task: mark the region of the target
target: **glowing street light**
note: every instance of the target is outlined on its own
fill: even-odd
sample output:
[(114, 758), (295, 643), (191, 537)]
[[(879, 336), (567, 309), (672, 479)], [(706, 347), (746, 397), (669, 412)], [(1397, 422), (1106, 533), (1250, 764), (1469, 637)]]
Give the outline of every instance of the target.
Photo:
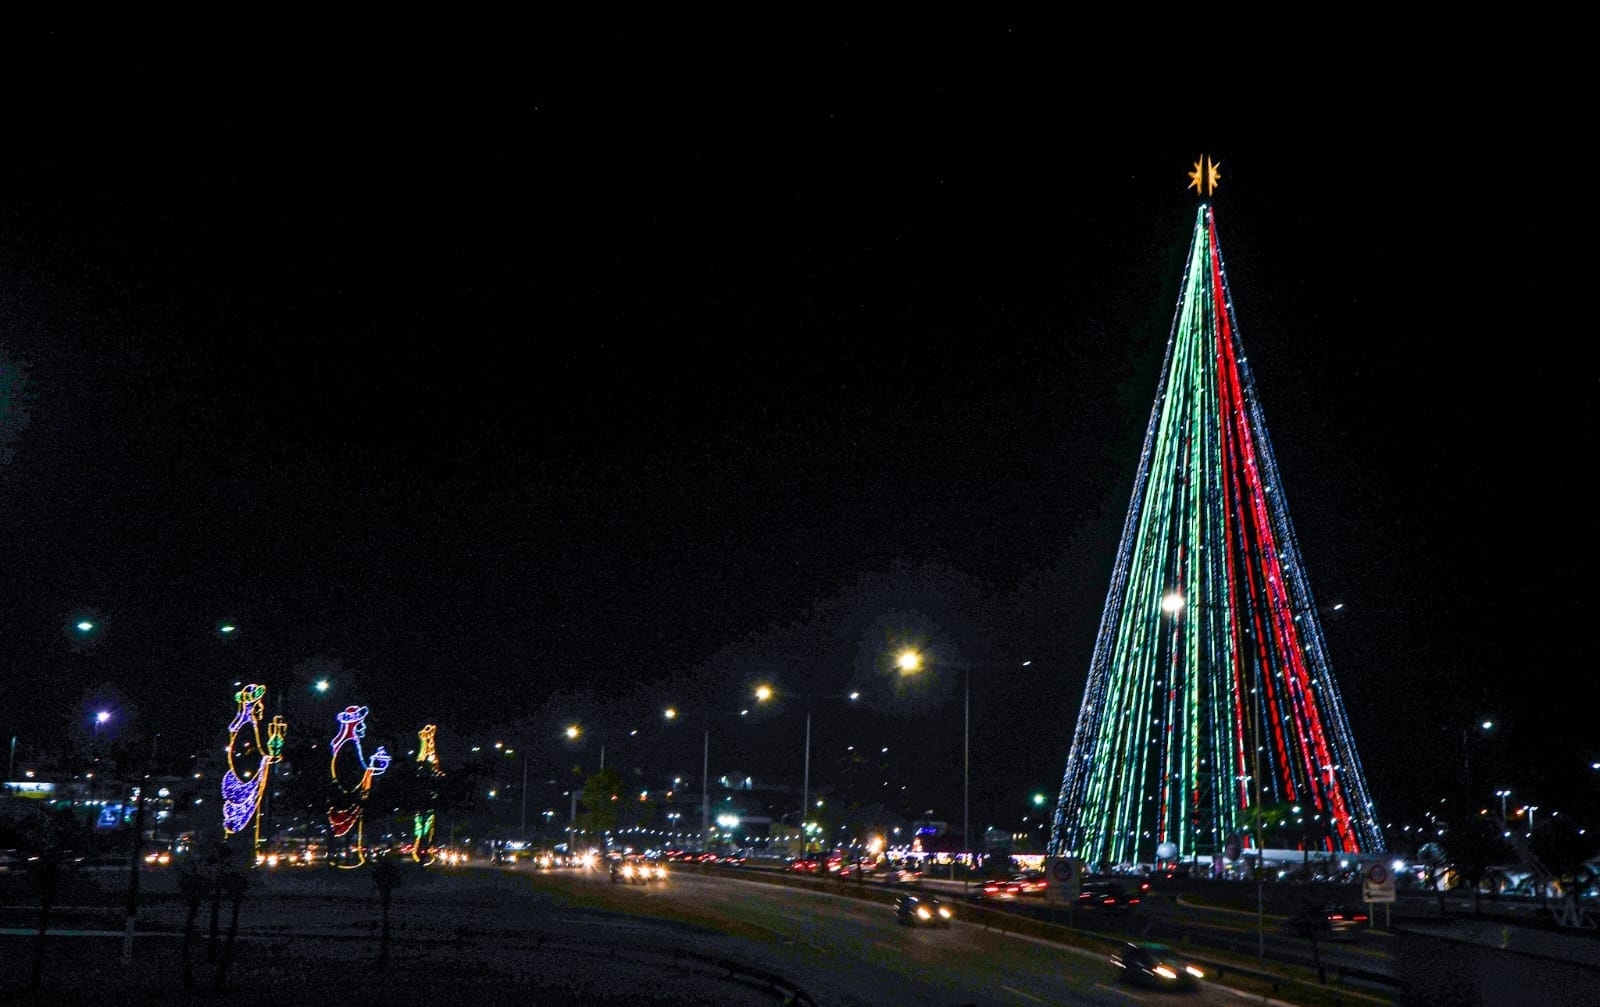
[(1501, 819), (1502, 827), (1506, 830), (1505, 834), (1509, 834), (1507, 823), (1506, 799), (1513, 793), (1510, 789), (1495, 791), (1495, 795), (1500, 798), (1501, 806)]
[[(710, 834), (710, 803), (709, 750), (710, 722), (714, 713), (708, 709), (702, 711), (706, 725), (703, 732), (703, 757), (701, 783), (702, 795), (702, 822), (700, 836), (703, 845)], [(754, 692), (757, 702), (766, 702), (773, 694), (772, 689), (765, 685), (758, 685)], [(679, 718), (679, 711), (674, 707), (666, 707), (662, 713), (663, 720), (674, 721)], [(750, 711), (748, 707), (735, 711), (738, 716), (747, 716)]]
[[(970, 691), (972, 665), (961, 662), (940, 662), (962, 670), (964, 699), (963, 714), (963, 819), (962, 842), (967, 847), (968, 859), (967, 870), (963, 877), (963, 896), (971, 873), (973, 845), (971, 841), (970, 826)], [(904, 648), (897, 657), (895, 664), (902, 674), (914, 674), (922, 669), (924, 662), (920, 653), (912, 648)], [(1002, 668), (1027, 667), (1031, 665), (1031, 660), (1025, 660), (1015, 664), (1007, 663), (992, 666)], [(1181, 596), (1169, 596), (1178, 598), (1181, 608)]]

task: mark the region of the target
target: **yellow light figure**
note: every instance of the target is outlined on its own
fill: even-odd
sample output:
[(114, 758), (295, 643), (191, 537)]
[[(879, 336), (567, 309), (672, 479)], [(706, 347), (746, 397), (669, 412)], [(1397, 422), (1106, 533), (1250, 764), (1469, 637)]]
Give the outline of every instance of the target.
[(281, 717), (275, 717), (269, 725), (267, 742), (263, 746), (260, 730), (264, 709), (265, 686), (250, 683), (234, 695), (238, 708), (229, 728), (226, 770), (221, 784), (224, 834), (232, 835), (252, 828), (253, 849), (260, 846), (260, 813), (272, 763), (279, 761), (287, 726)]
[[(432, 864), (436, 858), (434, 847), (435, 830), (435, 810), (430, 807), (416, 812), (414, 819), (413, 859), (421, 863)], [(439, 766), (436, 750), (436, 725), (429, 724), (418, 732), (419, 742), (417, 759), (419, 776), (436, 782), (445, 775)], [(430, 798), (437, 799), (437, 790), (430, 788)]]
[(334, 837), (342, 838), (355, 831), (356, 863), (338, 865), (342, 867), (358, 867), (365, 863), (363, 808), (374, 778), (387, 770), (391, 758), (381, 745), (368, 759), (363, 753), (361, 740), (364, 736), (368, 708), (351, 705), (335, 716), (340, 729), (331, 742), (330, 772), (337, 795), (327, 814)]

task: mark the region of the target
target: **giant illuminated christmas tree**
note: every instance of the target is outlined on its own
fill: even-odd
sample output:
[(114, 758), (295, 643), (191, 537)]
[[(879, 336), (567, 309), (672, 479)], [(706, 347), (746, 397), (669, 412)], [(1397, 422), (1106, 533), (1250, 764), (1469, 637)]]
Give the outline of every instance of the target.
[[(1297, 546), (1281, 481), (1236, 325), (1212, 207), (1203, 201), (1197, 212), (1186, 269), (1054, 819), (1050, 852), (1103, 867), (1205, 856), (1220, 862), (1256, 846), (1352, 853), (1380, 853), (1383, 839), (1329, 661), (1318, 612)], [(1220, 177), (1217, 165), (1202, 156), (1190, 176), (1190, 186), (1208, 200)]]

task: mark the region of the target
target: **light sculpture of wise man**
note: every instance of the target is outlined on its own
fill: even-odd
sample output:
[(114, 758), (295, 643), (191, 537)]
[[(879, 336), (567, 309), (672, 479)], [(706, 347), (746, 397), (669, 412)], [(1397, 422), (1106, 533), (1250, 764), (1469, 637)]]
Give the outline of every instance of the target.
[(330, 743), (331, 750), (330, 771), (335, 791), (334, 803), (329, 807), (328, 818), (334, 837), (344, 838), (354, 831), (356, 863), (341, 866), (357, 867), (365, 862), (363, 808), (374, 778), (385, 773), (392, 758), (381, 745), (369, 758), (364, 754), (362, 744), (368, 707), (351, 705), (335, 716), (340, 729)]
[(235, 694), (237, 710), (228, 730), (227, 764), (221, 786), (224, 834), (234, 835), (250, 827), (253, 831), (253, 844), (260, 844), (260, 812), (266, 794), (270, 766), (280, 760), (287, 725), (281, 716), (275, 716), (268, 725), (267, 742), (263, 745), (260, 728), (264, 713), (265, 686), (250, 683)]

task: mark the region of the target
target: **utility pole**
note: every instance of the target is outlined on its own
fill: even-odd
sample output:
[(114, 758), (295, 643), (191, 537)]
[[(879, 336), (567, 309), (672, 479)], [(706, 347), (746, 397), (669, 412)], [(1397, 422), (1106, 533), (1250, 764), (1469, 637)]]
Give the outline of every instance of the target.
[(974, 864), (973, 857), (973, 844), (971, 840), (969, 815), (970, 767), (970, 684), (971, 670), (970, 666), (964, 666), (963, 763), (963, 844), (967, 847), (968, 853), (966, 869), (963, 875), (963, 902), (967, 897), (970, 878)]
[(521, 820), (519, 839), (526, 840), (527, 832), (526, 822), (527, 816), (528, 772), (528, 753), (524, 747), (523, 771), (522, 775)]
[(811, 713), (809, 708), (806, 715), (805, 754), (801, 811), (799, 823), (801, 834), (801, 856), (805, 856), (805, 838), (806, 820), (809, 804), (809, 768), (811, 745)]
[(152, 741), (150, 752), (141, 777), (137, 782), (137, 797), (135, 801), (135, 815), (130, 854), (130, 872), (127, 901), (125, 909), (125, 929), (122, 953), (122, 963), (126, 965), (132, 962), (132, 951), (138, 904), (142, 848), (142, 833), (144, 825), (146, 796), (146, 785), (152, 770), (160, 734), (156, 733)]

